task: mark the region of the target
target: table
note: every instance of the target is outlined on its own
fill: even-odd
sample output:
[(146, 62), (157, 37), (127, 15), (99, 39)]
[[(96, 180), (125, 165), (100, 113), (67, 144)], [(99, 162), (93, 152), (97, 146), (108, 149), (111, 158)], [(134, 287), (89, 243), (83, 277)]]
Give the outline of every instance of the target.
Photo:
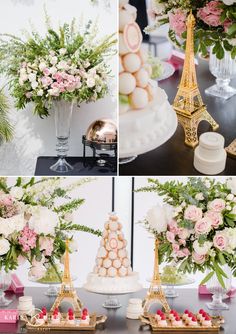
[(97, 160), (100, 158), (90, 157), (67, 157), (66, 159), (74, 168), (74, 170), (67, 173), (62, 174), (54, 172), (50, 170), (50, 166), (57, 162), (58, 158), (56, 157), (51, 157), (41, 156), (43, 157), (38, 157), (36, 165), (35, 174), (37, 176), (77, 176), (75, 175), (84, 176), (117, 176), (117, 159), (112, 157), (106, 157), (105, 160), (107, 161), (106, 165), (101, 167), (97, 165)]
[[(194, 149), (187, 147), (184, 143), (184, 133), (183, 128), (179, 125), (175, 134), (170, 140), (158, 148), (154, 150), (139, 156), (131, 163), (124, 165), (120, 165), (119, 170), (120, 175), (129, 175), (133, 176), (138, 175), (200, 175), (193, 167), (193, 159)], [(207, 107), (209, 112), (220, 125), (218, 132), (224, 136), (226, 147), (236, 138), (236, 96), (226, 101), (225, 100), (205, 95), (204, 89), (214, 84), (215, 79), (209, 71), (209, 65), (207, 61), (200, 59), (197, 68), (197, 73), (200, 90), (202, 94), (203, 100)], [(177, 88), (182, 74), (182, 70), (178, 70), (173, 76), (166, 80), (160, 81), (159, 86), (165, 90), (169, 98), (169, 101), (172, 103), (177, 92)], [(236, 175), (236, 159), (228, 157), (226, 168), (222, 175)], [(199, 135), (204, 132), (212, 130), (207, 122), (201, 122), (198, 131)], [(236, 80), (233, 80), (231, 85), (236, 86)]]
[[(87, 292), (83, 289), (78, 289), (78, 294), (81, 300), (83, 301), (85, 306), (91, 311), (95, 311), (99, 314), (106, 314), (108, 318), (106, 322), (104, 330), (97, 330), (96, 333), (105, 334), (137, 334), (140, 330), (140, 320), (130, 320), (125, 318), (127, 303), (128, 305), (128, 299), (135, 296), (143, 299), (146, 294), (146, 289), (134, 294), (119, 296), (122, 306), (120, 309), (108, 311), (101, 306), (106, 297), (104, 296)], [(206, 309), (205, 303), (212, 298), (206, 295), (199, 297), (197, 289), (179, 289), (179, 297), (173, 299), (169, 299), (170, 308), (175, 308), (177, 311), (182, 312), (187, 308), (196, 311), (202, 308)], [(40, 308), (44, 306), (48, 308), (53, 304), (54, 298), (51, 298), (44, 295), (46, 288), (34, 288), (25, 288), (25, 295), (31, 295), (36, 306)], [(232, 298), (229, 302), (230, 310), (221, 312), (225, 318), (224, 330), (224, 334), (236, 334), (235, 324), (236, 304), (236, 298)], [(0, 333), (25, 333), (21, 329), (20, 324), (16, 325), (8, 325), (0, 324)], [(15, 298), (14, 303), (10, 304), (9, 308), (13, 308), (17, 306), (17, 301)], [(145, 333), (151, 333), (148, 329)], [(89, 333), (87, 332), (79, 332), (82, 333)]]

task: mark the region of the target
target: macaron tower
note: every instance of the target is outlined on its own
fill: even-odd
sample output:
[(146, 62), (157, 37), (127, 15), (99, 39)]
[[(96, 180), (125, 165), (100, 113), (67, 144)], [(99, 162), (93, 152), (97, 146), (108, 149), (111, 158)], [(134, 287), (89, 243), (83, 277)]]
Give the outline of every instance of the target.
[(142, 48), (142, 35), (141, 30), (136, 22), (137, 14), (137, 9), (133, 6), (129, 4), (129, 0), (119, 0), (119, 94), (120, 98), (119, 109), (120, 114), (119, 125), (119, 154), (121, 163), (126, 163), (132, 161), (137, 155), (145, 153), (152, 150), (166, 142), (175, 132), (177, 125), (177, 119), (176, 114), (168, 101), (167, 96), (164, 90), (159, 88), (156, 81), (151, 80), (152, 67), (148, 62), (148, 58), (147, 54)]
[(151, 65), (147, 63), (147, 53), (141, 49), (142, 35), (140, 28), (136, 22), (137, 14), (137, 9), (133, 6), (130, 5), (128, 0), (120, 0), (119, 5), (119, 78), (120, 108), (120, 113), (124, 113), (131, 109), (141, 109), (146, 108), (153, 99), (154, 95), (154, 89), (153, 84), (150, 79), (152, 71)]
[(100, 242), (100, 246), (97, 253), (96, 262), (93, 272), (88, 275), (87, 282), (84, 287), (90, 291), (103, 293), (115, 292), (120, 293), (131, 292), (139, 290), (141, 287), (138, 281), (138, 274), (133, 272), (131, 267), (127, 249), (127, 242), (122, 231), (122, 225), (114, 212), (109, 217), (108, 221), (105, 223), (101, 241)]

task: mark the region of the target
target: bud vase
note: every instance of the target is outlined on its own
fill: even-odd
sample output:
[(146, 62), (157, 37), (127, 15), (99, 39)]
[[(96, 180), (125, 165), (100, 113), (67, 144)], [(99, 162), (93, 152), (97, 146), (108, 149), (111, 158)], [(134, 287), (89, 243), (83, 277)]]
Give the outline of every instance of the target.
[(225, 310), (229, 309), (228, 305), (227, 304), (223, 302), (223, 298), (226, 293), (231, 289), (232, 277), (231, 268), (227, 265), (225, 265), (221, 267), (225, 274), (226, 274), (227, 278), (223, 277), (222, 276), (225, 286), (225, 287), (222, 286), (218, 280), (218, 279), (215, 273), (207, 283), (207, 288), (209, 292), (213, 294), (212, 298), (212, 302), (208, 303), (207, 302), (207, 307), (212, 310)]
[(210, 54), (209, 65), (210, 71), (216, 78), (216, 84), (206, 89), (205, 92), (208, 95), (219, 97), (226, 100), (235, 95), (236, 93), (236, 89), (229, 85), (232, 78), (236, 77), (236, 59), (231, 58), (231, 53), (225, 50), (224, 58), (219, 60), (213, 52), (211, 47)]
[(67, 155), (69, 150), (69, 142), (71, 122), (73, 111), (75, 107), (75, 101), (70, 102), (62, 100), (53, 101), (52, 109), (54, 110), (55, 116), (55, 121), (56, 135), (57, 141), (56, 148), (58, 160), (55, 164), (50, 167), (51, 170), (58, 173), (65, 173), (69, 172), (73, 170), (73, 168), (66, 160)]
[(0, 269), (0, 309), (1, 307), (5, 307), (8, 305), (13, 301), (11, 300), (6, 298), (5, 295), (5, 291), (10, 287), (11, 283), (11, 273), (9, 272), (5, 272), (5, 270), (4, 269)]

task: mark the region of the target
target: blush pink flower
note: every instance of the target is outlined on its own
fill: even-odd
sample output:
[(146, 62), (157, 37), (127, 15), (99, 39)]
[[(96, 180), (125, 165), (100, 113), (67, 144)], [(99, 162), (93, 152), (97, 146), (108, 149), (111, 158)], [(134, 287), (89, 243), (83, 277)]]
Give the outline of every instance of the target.
[(41, 82), (44, 87), (46, 87), (52, 84), (52, 79), (49, 77), (45, 77), (47, 76), (41, 78)]
[(212, 228), (212, 223), (211, 219), (207, 218), (209, 217), (205, 217), (197, 221), (194, 228), (197, 235), (198, 234), (208, 234)]
[(177, 223), (175, 220), (171, 220), (168, 224), (168, 227), (169, 231), (175, 234), (177, 234), (179, 230)]
[(224, 31), (227, 32), (229, 28), (232, 24), (233, 23), (230, 19), (226, 19), (228, 20), (225, 20), (223, 24), (224, 28)]
[(186, 240), (190, 235), (190, 231), (188, 229), (184, 228), (180, 228), (178, 232), (178, 235), (180, 239)]
[(192, 254), (192, 258), (194, 262), (198, 264), (202, 264), (204, 263), (206, 258), (205, 255), (199, 255), (198, 253), (194, 252)]
[(208, 209), (213, 210), (217, 212), (222, 212), (225, 208), (226, 204), (224, 200), (222, 199), (218, 199), (218, 198), (214, 200), (210, 202), (209, 201), (208, 208)]
[(4, 206), (11, 206), (13, 203), (13, 198), (9, 195), (5, 196), (3, 196), (0, 200), (0, 204)]
[(49, 68), (45, 68), (43, 71), (43, 72), (45, 76), (49, 76), (50, 74), (50, 69)]
[(205, 7), (200, 8), (197, 15), (201, 20), (210, 26), (217, 26), (221, 25), (220, 18), (222, 11), (222, 9), (218, 6), (222, 3), (219, 1), (214, 1), (216, 0), (208, 2)]
[(36, 247), (37, 234), (27, 226), (25, 226), (23, 230), (21, 232), (18, 241), (19, 239), (19, 244), (22, 245), (22, 248), (24, 252), (28, 252), (31, 248), (32, 249)]
[(193, 205), (189, 205), (186, 209), (184, 213), (184, 218), (191, 221), (195, 222), (200, 219), (202, 218), (202, 209), (197, 207), (198, 206)]
[(214, 236), (213, 241), (213, 243), (215, 247), (222, 251), (224, 251), (227, 247), (229, 242), (227, 236), (220, 232), (219, 232)]
[(209, 217), (207, 218), (211, 219), (212, 225), (214, 228), (218, 228), (223, 222), (223, 217), (221, 213), (211, 210), (205, 213), (205, 217)]
[(167, 239), (170, 243), (174, 243), (175, 241), (175, 234), (173, 232), (167, 231), (166, 234)]
[(173, 245), (172, 243), (172, 248), (175, 254), (176, 253), (179, 251), (179, 247), (180, 248), (178, 244), (174, 243)]
[(179, 36), (181, 36), (184, 31), (185, 33), (186, 29), (186, 12), (181, 10), (182, 9), (176, 9), (172, 12), (169, 12), (169, 20), (170, 28), (175, 31), (175, 33)]
[(40, 237), (39, 240), (39, 246), (41, 251), (44, 251), (44, 255), (47, 256), (51, 256), (54, 248), (53, 246), (54, 240), (52, 238), (44, 237)]

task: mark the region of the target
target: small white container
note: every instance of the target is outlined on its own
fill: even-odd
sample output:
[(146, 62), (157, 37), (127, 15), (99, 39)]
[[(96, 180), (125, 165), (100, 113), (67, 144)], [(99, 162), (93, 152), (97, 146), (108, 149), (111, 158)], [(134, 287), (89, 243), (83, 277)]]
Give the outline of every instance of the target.
[(35, 312), (35, 307), (32, 302), (32, 297), (30, 296), (22, 296), (20, 297), (19, 298), (19, 302), (17, 308), (20, 315), (25, 314), (29, 315), (33, 315)]
[(133, 298), (129, 300), (129, 302), (126, 312), (127, 310), (126, 316), (127, 318), (137, 320), (135, 319), (139, 319), (139, 318), (143, 313), (142, 300), (137, 298)]
[(194, 154), (194, 166), (196, 170), (203, 174), (208, 175), (215, 175), (220, 173), (224, 171), (226, 164), (227, 153), (224, 148), (225, 141), (223, 136), (217, 133), (212, 132), (208, 132), (201, 135), (199, 139), (199, 146), (195, 149)]

